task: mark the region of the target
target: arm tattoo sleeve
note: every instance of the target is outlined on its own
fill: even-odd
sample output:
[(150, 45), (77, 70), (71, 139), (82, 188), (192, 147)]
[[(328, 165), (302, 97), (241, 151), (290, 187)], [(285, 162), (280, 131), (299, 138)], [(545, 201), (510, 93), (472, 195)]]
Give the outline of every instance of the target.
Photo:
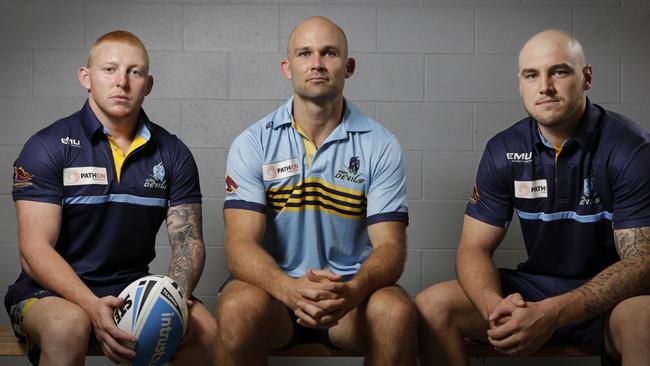
[(201, 204), (197, 203), (174, 206), (168, 209), (166, 221), (170, 244), (172, 249), (171, 262), (168, 271), (168, 275), (174, 279), (181, 288), (186, 297), (189, 296), (194, 289), (199, 279), (202, 272), (205, 260), (205, 249), (202, 234), (202, 215)]
[(608, 310), (625, 298), (650, 293), (650, 227), (640, 227), (642, 228), (620, 229), (614, 231), (615, 246), (621, 260), (609, 266), (580, 288), (576, 290), (583, 294), (585, 302), (585, 311), (592, 316)]

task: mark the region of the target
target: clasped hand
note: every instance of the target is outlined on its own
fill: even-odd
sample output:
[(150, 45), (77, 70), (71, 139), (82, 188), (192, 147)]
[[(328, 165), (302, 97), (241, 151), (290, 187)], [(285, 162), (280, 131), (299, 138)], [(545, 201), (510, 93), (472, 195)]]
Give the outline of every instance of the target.
[(514, 356), (525, 356), (537, 350), (549, 340), (556, 328), (556, 319), (554, 314), (544, 301), (538, 302), (525, 302), (519, 293), (514, 293), (503, 299), (498, 303), (488, 318), (490, 327), (487, 333), (489, 341), (498, 352)]
[(297, 284), (295, 298), (291, 307), (296, 315), (298, 324), (308, 327), (315, 328), (329, 328), (336, 325), (341, 318), (356, 305), (354, 301), (353, 291), (348, 282), (342, 282), (342, 276), (334, 273), (330, 270), (326, 269), (324, 270), (307, 270), (305, 275), (297, 280)]

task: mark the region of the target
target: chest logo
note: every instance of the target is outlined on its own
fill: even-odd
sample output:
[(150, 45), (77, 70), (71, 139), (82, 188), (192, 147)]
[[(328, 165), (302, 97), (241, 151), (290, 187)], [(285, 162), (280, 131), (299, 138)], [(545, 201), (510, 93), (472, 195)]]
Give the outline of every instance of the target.
[(296, 175), (300, 174), (300, 166), (299, 162), (297, 158), (291, 158), (286, 160), (274, 163), (268, 164), (264, 164), (262, 168), (263, 170), (263, 180), (268, 181), (277, 180), (287, 178)]
[(79, 139), (75, 139), (68, 137), (65, 137), (61, 138), (61, 143), (65, 145), (68, 145), (74, 147), (81, 147), (80, 145), (80, 141)]
[(546, 179), (539, 179), (541, 180), (525, 181), (514, 181), (514, 192), (516, 198), (530, 199), (541, 198), (546, 198), (548, 195), (548, 190), (547, 183)]
[(144, 187), (147, 188), (151, 188), (166, 189), (165, 169), (163, 164), (164, 163), (160, 162), (152, 168), (152, 173), (149, 178), (145, 178)]
[(590, 176), (584, 179), (583, 184), (583, 192), (582, 192), (579, 204), (581, 206), (587, 205), (596, 204), (600, 203), (600, 198), (598, 195), (598, 193), (593, 190), (593, 178), (594, 177)]
[(73, 167), (71, 168), (64, 168), (63, 173), (63, 180), (64, 186), (93, 185), (108, 185), (107, 172), (105, 167)]
[(361, 162), (358, 156), (353, 156), (348, 163), (347, 167), (337, 170), (339, 171), (335, 174), (335, 178), (355, 183), (363, 183), (365, 180), (362, 175), (359, 171)]
[(514, 163), (528, 163), (532, 161), (532, 152), (521, 153), (511, 152), (507, 152), (506, 155), (506, 159)]

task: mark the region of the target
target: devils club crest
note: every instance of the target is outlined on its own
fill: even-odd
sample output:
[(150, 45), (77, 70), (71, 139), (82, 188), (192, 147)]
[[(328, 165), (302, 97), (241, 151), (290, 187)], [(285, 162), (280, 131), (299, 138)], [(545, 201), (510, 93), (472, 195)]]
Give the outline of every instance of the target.
[(359, 172), (361, 164), (360, 160), (358, 156), (351, 157), (347, 166), (343, 169), (339, 169), (335, 176), (335, 178), (355, 183), (363, 183), (365, 180)]
[(152, 168), (152, 173), (149, 178), (145, 178), (144, 188), (151, 188), (166, 189), (166, 183), (165, 170), (164, 166), (162, 162), (159, 163)]

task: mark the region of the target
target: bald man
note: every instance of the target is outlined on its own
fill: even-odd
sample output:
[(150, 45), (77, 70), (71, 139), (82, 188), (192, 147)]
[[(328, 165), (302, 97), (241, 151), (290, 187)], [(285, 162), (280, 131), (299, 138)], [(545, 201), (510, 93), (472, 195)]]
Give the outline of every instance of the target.
[[(519, 56), (519, 89), (528, 116), (488, 141), (479, 167), (475, 185), (467, 206), (457, 256), (458, 280), (438, 284), (417, 295), (416, 304), (421, 317), (420, 334), (420, 354), (425, 365), (469, 365), (463, 346), (463, 337), (469, 337), (489, 343), (506, 355), (528, 355), (546, 344), (582, 343), (590, 345), (601, 352), (603, 364), (646, 365), (650, 357), (650, 260), (650, 135), (637, 124), (624, 116), (591, 103), (584, 93), (592, 86), (592, 67), (587, 64), (580, 43), (569, 34), (554, 29), (535, 34), (525, 45)], [(506, 232), (514, 210), (518, 214), (528, 257), (516, 270), (497, 269), (491, 258)]]
[(265, 365), (268, 351), (302, 343), (322, 343), (333, 347), (364, 352), (368, 365), (416, 365), (416, 313), (414, 305), (404, 290), (395, 284), (402, 272), (406, 254), (405, 228), (408, 221), (403, 154), (395, 137), (343, 97), (344, 82), (354, 73), (355, 60), (349, 57), (345, 33), (327, 18), (313, 17), (302, 22), (291, 33), (287, 48), (287, 58), (281, 62), (281, 72), (293, 84), (293, 96), (278, 109), (243, 132), (233, 143), (228, 156), (224, 210), (226, 259), (232, 277), (221, 291), (217, 309), (219, 329), (217, 352), (219, 365)]

